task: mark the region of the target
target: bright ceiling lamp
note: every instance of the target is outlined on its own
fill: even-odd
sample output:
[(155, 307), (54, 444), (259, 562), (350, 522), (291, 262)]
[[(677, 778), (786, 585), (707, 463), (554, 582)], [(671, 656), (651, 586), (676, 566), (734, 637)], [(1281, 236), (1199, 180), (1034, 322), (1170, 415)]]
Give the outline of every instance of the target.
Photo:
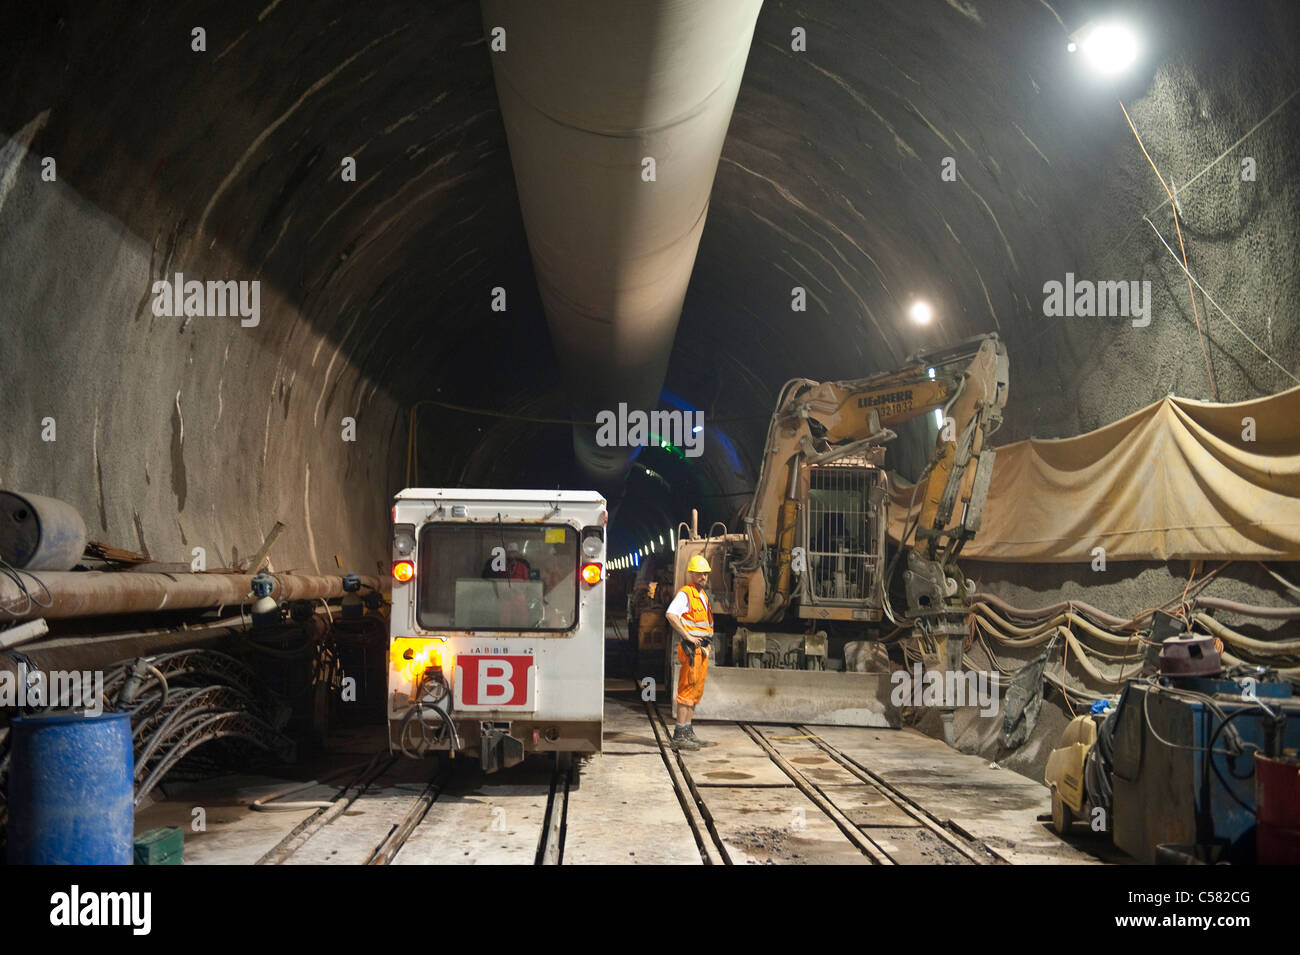
[(1135, 34), (1123, 24), (1107, 22), (1084, 27), (1072, 39), (1067, 49), (1071, 52), (1079, 51), (1090, 67), (1101, 76), (1115, 76), (1125, 71), (1137, 60), (1138, 44)]
[(909, 307), (909, 314), (913, 321), (919, 324), (928, 324), (931, 320), (933, 313), (931, 306), (925, 301), (917, 300)]

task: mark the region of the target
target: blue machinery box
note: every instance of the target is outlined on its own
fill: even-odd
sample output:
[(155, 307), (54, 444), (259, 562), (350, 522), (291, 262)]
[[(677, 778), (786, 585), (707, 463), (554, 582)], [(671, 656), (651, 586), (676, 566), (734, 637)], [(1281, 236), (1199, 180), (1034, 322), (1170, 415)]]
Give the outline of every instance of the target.
[[(1160, 845), (1191, 854), (1195, 845), (1209, 849), (1195, 854), (1207, 861), (1254, 862), (1255, 837), (1253, 755), (1228, 756), (1223, 721), (1208, 704), (1164, 687), (1133, 683), (1123, 690), (1116, 716), (1113, 770), (1113, 833), (1115, 845), (1143, 863), (1154, 863)], [(1243, 741), (1266, 752), (1267, 738), (1275, 730), (1261, 706), (1243, 698), (1238, 685), (1231, 681), (1197, 680), (1182, 684), (1210, 696)], [(1286, 684), (1259, 684), (1253, 689), (1261, 705), (1286, 715), (1283, 748), (1293, 751), (1300, 747), (1300, 700), (1290, 696)], [(1212, 742), (1215, 753), (1206, 760)]]

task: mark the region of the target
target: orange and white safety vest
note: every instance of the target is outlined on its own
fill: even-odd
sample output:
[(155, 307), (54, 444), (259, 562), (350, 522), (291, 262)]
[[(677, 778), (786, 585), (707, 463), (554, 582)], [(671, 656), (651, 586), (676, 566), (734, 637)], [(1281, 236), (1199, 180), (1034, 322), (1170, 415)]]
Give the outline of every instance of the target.
[(713, 617), (705, 594), (693, 585), (687, 584), (682, 589), (681, 593), (685, 595), (689, 603), (688, 610), (680, 615), (682, 626), (686, 633), (693, 637), (707, 637), (713, 634)]

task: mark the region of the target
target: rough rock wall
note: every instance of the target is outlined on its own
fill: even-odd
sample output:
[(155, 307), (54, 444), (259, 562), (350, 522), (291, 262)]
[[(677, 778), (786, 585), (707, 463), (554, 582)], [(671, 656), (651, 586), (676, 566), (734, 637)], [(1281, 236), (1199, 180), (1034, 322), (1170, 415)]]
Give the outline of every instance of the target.
[[(1005, 425), (995, 442), (1077, 434), (1117, 420), (1170, 393), (1205, 400), (1240, 401), (1293, 387), (1300, 372), (1300, 261), (1295, 230), (1300, 217), (1300, 160), (1294, 148), (1300, 128), (1299, 76), (1288, 43), (1299, 25), (1295, 5), (1251, 5), (1252, 17), (1227, 16), (1230, 29), (1197, 37), (1156, 66), (1146, 93), (1125, 103), (1150, 157), (1177, 195), (1189, 269), (1200, 283), (1194, 316), (1185, 275), (1154, 231), (1179, 250), (1168, 199), (1133, 135), (1112, 157), (1100, 193), (1063, 200), (1059, 213), (1078, 256), (1071, 267), (1078, 279), (1151, 281), (1150, 324), (1135, 328), (1131, 318), (1041, 317), (1042, 330), (1011, 341), (1013, 378)], [(1179, 595), (1187, 581), (1188, 562), (1109, 563), (1105, 572), (1078, 567), (967, 562), (963, 568), (983, 588), (1019, 607), (1038, 607), (1076, 598), (1117, 614), (1130, 615)], [(1022, 749), (1011, 754), (998, 742), (1001, 718), (959, 713), (958, 746), (1040, 780), (1048, 756), (1071, 714), (1060, 693), (1049, 689), (1038, 727)], [(1276, 606), (1290, 603), (1284, 591), (1256, 566), (1232, 564), (1204, 593), (1239, 602)], [(1215, 616), (1251, 635), (1296, 634), (1295, 623), (1263, 623), (1229, 614)], [(942, 732), (936, 715), (926, 714), (920, 726), (936, 737)], [(1035, 308), (1043, 301), (1039, 289), (1024, 290)], [(1003, 663), (1026, 662), (1032, 654), (1008, 654)], [(1064, 282), (1063, 274), (1042, 277)]]
[[(1061, 198), (1060, 229), (1073, 233), (1074, 260), (1065, 262), (1079, 280), (1151, 282), (1150, 323), (1136, 328), (1130, 318), (1042, 317), (1040, 288), (1024, 289), (1042, 325), (1012, 342), (1012, 394), (999, 444), (1029, 436), (1058, 437), (1081, 433), (1118, 419), (1170, 393), (1204, 400), (1241, 401), (1293, 387), (1300, 376), (1300, 285), (1295, 227), (1300, 218), (1300, 158), (1293, 147), (1300, 129), (1299, 77), (1290, 42), (1300, 27), (1300, 13), (1294, 4), (1251, 4), (1250, 15), (1220, 13), (1202, 32), (1178, 38), (1176, 50), (1156, 66), (1145, 92), (1125, 104), (1153, 164), (1176, 193), (1188, 266), (1218, 308), (1197, 289), (1195, 316), (1186, 276), (1154, 230), (1177, 252), (1179, 242), (1167, 196), (1115, 102), (1112, 119), (1126, 134), (1110, 159), (1098, 193)], [(1064, 282), (1063, 273), (1041, 277)]]

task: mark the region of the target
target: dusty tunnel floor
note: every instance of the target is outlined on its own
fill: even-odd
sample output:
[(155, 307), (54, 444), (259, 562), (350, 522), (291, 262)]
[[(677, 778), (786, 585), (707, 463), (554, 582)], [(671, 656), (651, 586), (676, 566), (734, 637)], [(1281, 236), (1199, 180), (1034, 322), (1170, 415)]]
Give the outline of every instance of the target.
[[(186, 831), (185, 864), (365, 864), (385, 853), (390, 864), (534, 864), (548, 826), (560, 815), (559, 862), (569, 865), (697, 865), (712, 861), (743, 865), (1000, 864), (1096, 864), (1121, 858), (1103, 839), (1080, 834), (1061, 839), (1046, 824), (1051, 805), (1045, 787), (914, 731), (768, 725), (756, 727), (795, 771), (791, 776), (734, 722), (700, 722), (698, 731), (705, 748), (680, 756), (661, 744), (663, 713), (655, 715), (614, 682), (606, 701), (603, 753), (582, 758), (572, 778), (557, 781), (552, 759), (533, 756), (518, 766), (487, 776), (471, 761), (452, 761), (450, 769), (436, 760), (387, 759), (382, 726), (333, 735), (324, 753), (295, 773), (328, 773), (352, 766), (335, 780), (288, 793), (280, 802), (323, 802), (328, 806), (271, 812), (253, 811), (249, 804), (307, 780), (231, 775), (164, 787), (168, 792), (137, 813), (137, 830), (176, 825)], [(350, 785), (370, 758), (383, 750), (386, 764), (363, 788)], [(859, 766), (875, 775), (870, 782), (850, 770)], [(397, 844), (391, 837), (418, 815)], [(818, 743), (845, 761), (836, 763)]]

